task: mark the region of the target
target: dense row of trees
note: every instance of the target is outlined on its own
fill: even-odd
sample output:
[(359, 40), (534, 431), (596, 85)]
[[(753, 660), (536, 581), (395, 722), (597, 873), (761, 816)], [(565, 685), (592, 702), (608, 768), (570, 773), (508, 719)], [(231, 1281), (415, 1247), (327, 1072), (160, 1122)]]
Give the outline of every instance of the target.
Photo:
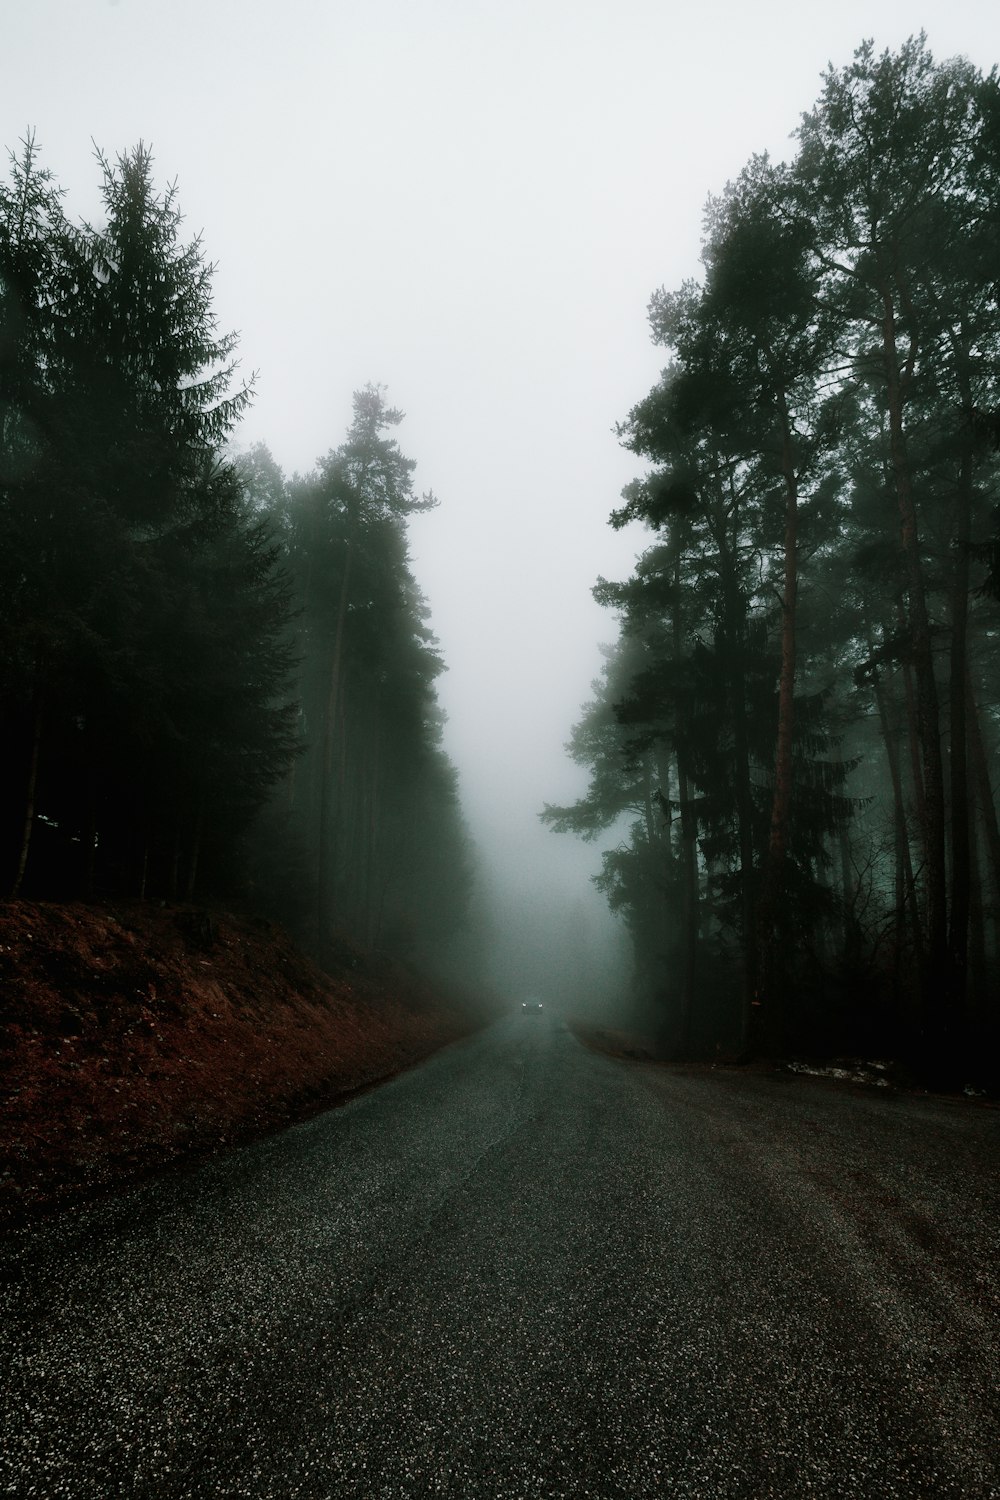
[(412, 465), (388, 434), (400, 419), (375, 389), (358, 394), (350, 435), (311, 475), (286, 483), (265, 450), (236, 459), (226, 449), (252, 390), (237, 381), (234, 336), (219, 335), (212, 310), (212, 275), (198, 240), (184, 242), (175, 188), (157, 191), (149, 152), (142, 146), (114, 161), (99, 157), (105, 221), (100, 227), (69, 222), (59, 192), (28, 139), (0, 189), (0, 690), (7, 766), (0, 805), (0, 859), (7, 891), (44, 896), (241, 894), (283, 914), (322, 947), (337, 933), (373, 944), (407, 946), (407, 930), (425, 922), (439, 934), (460, 920), (469, 873), (453, 773), (442, 753), (433, 681), (441, 669), (407, 562), (405, 517), (423, 505), (411, 492)]
[(460, 812), (455, 771), (441, 747), (442, 720), (433, 685), (444, 667), (426, 622), (427, 609), (407, 563), (406, 518), (437, 503), (412, 491), (413, 461), (403, 456), (392, 433), (403, 417), (376, 388), (366, 388), (354, 397), (354, 421), (344, 443), (325, 457), (313, 473), (287, 481), (263, 447), (237, 461), (245, 483), (274, 522), (292, 590), (296, 676), (295, 756), (262, 821), (253, 864), (260, 898), (299, 929), (323, 931), (331, 924), (367, 945), (431, 959), (441, 954), (465, 917), (472, 878), (471, 855)]
[(627, 490), (611, 524), (644, 523), (656, 536), (628, 581), (598, 584), (596, 597), (619, 612), (622, 632), (570, 747), (593, 774), (589, 792), (576, 806), (545, 810), (551, 826), (590, 837), (615, 826), (622, 841), (605, 855), (602, 884), (633, 930), (641, 985), (660, 999), (664, 1027), (675, 1050), (817, 1042), (877, 1045), (900, 1035), (947, 1059), (970, 1034), (998, 1036), (1000, 855), (991, 761), (996, 743), (996, 524), (1000, 358), (1000, 85), (961, 60), (936, 64), (922, 37), (880, 57), (864, 44), (849, 67), (828, 71), (817, 107), (803, 119), (791, 165), (756, 157), (707, 211), (702, 278), (651, 300), (652, 337), (672, 355), (660, 381), (620, 427), (623, 444), (652, 467)]

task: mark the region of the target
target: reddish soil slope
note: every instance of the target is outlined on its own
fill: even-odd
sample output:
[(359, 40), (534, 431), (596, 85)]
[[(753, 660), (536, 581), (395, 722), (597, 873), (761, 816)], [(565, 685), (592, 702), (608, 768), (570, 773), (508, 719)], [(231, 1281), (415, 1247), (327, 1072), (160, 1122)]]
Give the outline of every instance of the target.
[(264, 923), (182, 907), (55, 905), (15, 902), (0, 907), (0, 1223), (62, 1205), (163, 1168), (181, 1158), (214, 1151), (319, 1110), (417, 1061), (478, 1024), (468, 1009), (420, 985), (407, 971), (348, 957), (342, 977), (332, 978), (307, 961), (280, 930)]

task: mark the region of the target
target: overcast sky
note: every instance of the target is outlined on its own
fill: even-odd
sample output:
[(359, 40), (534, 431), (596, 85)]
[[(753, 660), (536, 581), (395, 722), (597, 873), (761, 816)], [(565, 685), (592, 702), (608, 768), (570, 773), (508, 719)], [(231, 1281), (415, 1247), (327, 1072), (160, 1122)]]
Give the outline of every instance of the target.
[(112, 155), (143, 140), (152, 145), (161, 183), (176, 179), (187, 227), (217, 264), (216, 306), (222, 328), (239, 328), (244, 369), (258, 371), (257, 399), (239, 440), (266, 442), (286, 472), (307, 470), (345, 435), (353, 389), (377, 381), (407, 414), (398, 438), (441, 508), (412, 522), (412, 557), (449, 670), (440, 691), (471, 826), (501, 892), (503, 922), (513, 931), (554, 890), (573, 905), (572, 933), (601, 925), (600, 899), (587, 893), (597, 852), (546, 832), (536, 820), (542, 801), (572, 801), (586, 783), (562, 748), (601, 664), (597, 645), (617, 632), (588, 594), (596, 576), (625, 577), (644, 539), (610, 532), (606, 518), (635, 468), (611, 430), (656, 379), (662, 356), (649, 345), (645, 311), (651, 292), (697, 273), (702, 207), (756, 151), (787, 157), (799, 115), (815, 102), (826, 63), (845, 64), (864, 36), (892, 49), (923, 27), (937, 57), (962, 53), (987, 70), (1000, 56), (1000, 12), (986, 0), (907, 4), (886, 0), (741, 0), (129, 0), (6, 0), (0, 44), (0, 135), (8, 149), (31, 127), (75, 214), (95, 216), (98, 178), (90, 140)]

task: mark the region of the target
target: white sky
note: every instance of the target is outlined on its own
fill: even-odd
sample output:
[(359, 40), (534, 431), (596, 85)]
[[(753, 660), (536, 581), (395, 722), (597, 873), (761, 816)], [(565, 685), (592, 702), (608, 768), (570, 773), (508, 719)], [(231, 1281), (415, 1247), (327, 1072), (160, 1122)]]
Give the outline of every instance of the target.
[(143, 139), (152, 145), (161, 183), (177, 178), (186, 223), (218, 266), (215, 303), (222, 329), (239, 328), (244, 370), (259, 370), (258, 397), (240, 440), (266, 442), (285, 471), (306, 470), (346, 433), (352, 389), (376, 380), (407, 413), (400, 446), (418, 462), (417, 485), (439, 495), (440, 510), (412, 522), (412, 556), (450, 672), (441, 682), (449, 752), (459, 765), (469, 822), (499, 886), (511, 936), (554, 891), (602, 928), (602, 902), (586, 890), (597, 852), (543, 830), (536, 817), (543, 801), (573, 801), (586, 782), (561, 749), (600, 666), (598, 642), (615, 637), (614, 622), (589, 599), (595, 576), (625, 577), (644, 538), (612, 534), (606, 519), (635, 468), (610, 431), (655, 380), (662, 360), (649, 343), (644, 311), (653, 290), (697, 273), (702, 205), (758, 150), (785, 157), (800, 114), (815, 102), (826, 62), (846, 63), (863, 36), (894, 48), (923, 27), (938, 58), (962, 53), (987, 70), (1000, 58), (1000, 10), (987, 0), (904, 4), (889, 0), (700, 0), (52, 0), (6, 0), (0, 42), (0, 143), (9, 149), (31, 127), (75, 214), (97, 213), (91, 138), (112, 155)]

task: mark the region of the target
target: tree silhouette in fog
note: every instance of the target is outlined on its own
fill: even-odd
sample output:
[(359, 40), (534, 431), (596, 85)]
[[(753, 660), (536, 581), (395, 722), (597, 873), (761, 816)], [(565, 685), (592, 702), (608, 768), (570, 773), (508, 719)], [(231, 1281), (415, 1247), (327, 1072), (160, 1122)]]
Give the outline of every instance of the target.
[(193, 891), (199, 873), (253, 811), (291, 752), (286, 712), (279, 700), (289, 661), (278, 643), (288, 606), (275, 551), (219, 450), (251, 395), (235, 382), (234, 337), (217, 334), (211, 300), (212, 274), (198, 240), (183, 242), (176, 188), (156, 191), (150, 153), (142, 145), (112, 162), (98, 155), (106, 220), (102, 226), (71, 225), (29, 139), (0, 195), (0, 274), (4, 313), (4, 419), (0, 511), (4, 583), (4, 696), (15, 772), (9, 800), (5, 857), (14, 891)]
[(434, 687), (443, 665), (427, 623), (427, 607), (408, 566), (407, 520), (437, 503), (412, 491), (414, 461), (404, 456), (393, 434), (403, 414), (387, 404), (383, 390), (369, 386), (354, 394), (352, 424), (343, 442), (321, 459), (314, 473), (286, 482), (268, 456), (258, 451), (241, 464), (260, 502), (273, 516), (293, 583), (295, 614), (289, 642), (298, 660), (298, 752), (282, 788), (261, 820), (257, 877), (268, 900), (318, 952), (330, 952), (343, 938), (398, 953), (431, 956), (453, 935), (465, 915), (472, 869), (453, 768), (440, 747), (442, 724)]
[(356, 392), (351, 429), (308, 476), (287, 481), (264, 445), (235, 456), (226, 449), (252, 392), (237, 380), (235, 336), (219, 334), (212, 307), (213, 273), (198, 239), (184, 240), (176, 186), (156, 189), (151, 153), (142, 145), (112, 161), (98, 153), (105, 218), (99, 226), (71, 223), (29, 137), (0, 190), (0, 686), (11, 766), (0, 825), (8, 889), (32, 895), (233, 895), (286, 918), (323, 953), (342, 940), (412, 954), (446, 944), (463, 918), (472, 871), (453, 769), (443, 753), (434, 683), (443, 668), (407, 558), (406, 519), (437, 502), (412, 492), (413, 468), (392, 434), (403, 418), (374, 386)]
[[(662, 908), (665, 931), (684, 935), (658, 945), (659, 973), (639, 964), (674, 1048), (884, 1044), (900, 1038), (946, 1067), (975, 1038), (997, 1046), (997, 908), (996, 817), (988, 763), (997, 729), (987, 694), (997, 627), (988, 582), (997, 476), (995, 433), (1000, 315), (994, 259), (1000, 220), (1000, 88), (962, 60), (936, 64), (922, 37), (880, 57), (865, 43), (847, 68), (828, 70), (818, 105), (802, 119), (794, 161), (781, 167), (757, 157), (707, 210), (703, 278), (651, 300), (652, 335), (672, 356), (659, 383), (619, 429), (624, 444), (653, 467), (627, 490), (612, 524), (641, 520), (657, 535), (631, 579), (594, 590), (619, 616), (631, 666), (612, 703), (622, 767), (643, 752), (658, 766), (659, 856), (647, 876), (613, 892), (635, 914), (672, 859), (683, 876)], [(580, 810), (599, 801), (613, 819), (615, 800), (596, 778)], [(618, 867), (639, 852), (635, 838), (608, 857)], [(574, 828), (575, 813), (546, 813), (555, 828)]]

